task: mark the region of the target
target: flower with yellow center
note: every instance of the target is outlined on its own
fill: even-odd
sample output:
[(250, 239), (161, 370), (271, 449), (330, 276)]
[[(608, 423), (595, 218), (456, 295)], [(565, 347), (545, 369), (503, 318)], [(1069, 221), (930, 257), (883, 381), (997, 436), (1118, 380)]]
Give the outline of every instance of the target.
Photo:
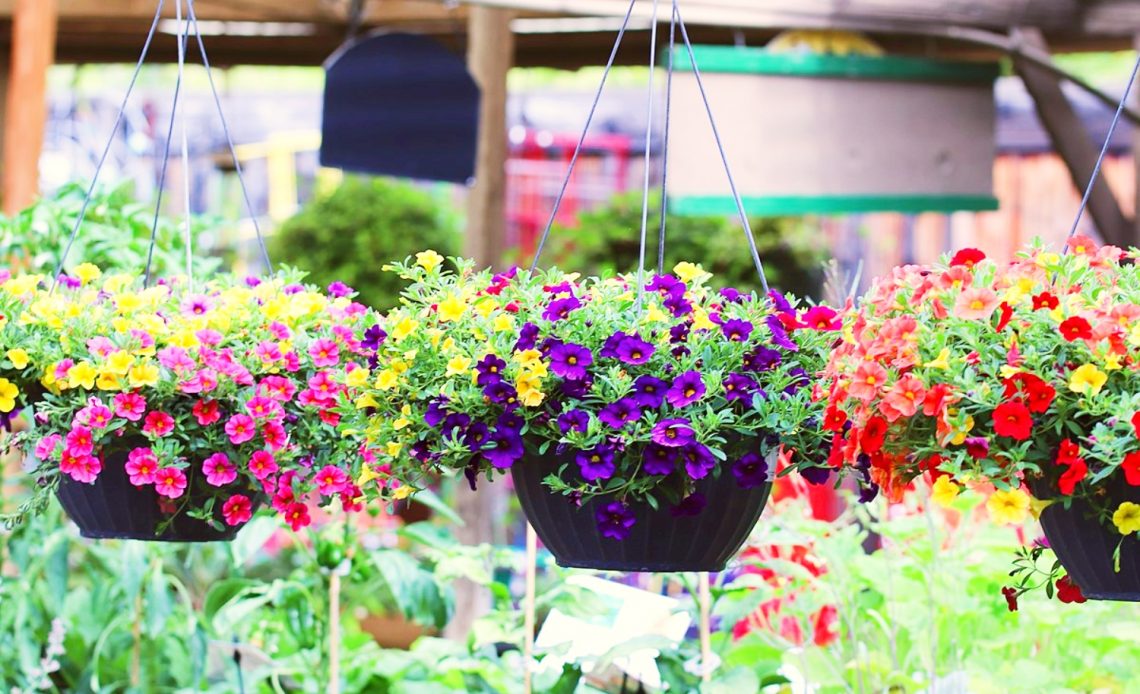
[(484, 318), (489, 317), (493, 312), (499, 308), (499, 304), (495, 299), (488, 298), (479, 302), (475, 307), (477, 313)]
[(1119, 532), (1123, 535), (1129, 535), (1140, 530), (1140, 505), (1132, 502), (1123, 502), (1114, 513), (1112, 519), (1114, 524)]
[(1037, 267), (1048, 268), (1057, 265), (1060, 261), (1060, 257), (1057, 253), (1049, 252), (1044, 252), (1037, 255), (1034, 262), (1039, 266)]
[(25, 350), (18, 348), (8, 349), (6, 355), (7, 357), (15, 369), (21, 370), (27, 367), (30, 362), (30, 358)]
[(346, 373), (345, 378), (345, 385), (351, 387), (361, 387), (367, 384), (369, 376), (369, 371), (365, 368), (356, 368)]
[(534, 360), (529, 362), (528, 362), (522, 367), (527, 377), (534, 378), (539, 378), (547, 376), (549, 372), (548, 369), (547, 364), (541, 360)]
[(379, 404), (375, 397), (369, 393), (365, 393), (356, 399), (354, 402), (355, 409), (359, 410), (379, 407)]
[(363, 488), (370, 482), (380, 478), (380, 475), (374, 471), (370, 465), (366, 464), (362, 467), (361, 472), (356, 481), (356, 486), (362, 488)]
[(655, 302), (649, 302), (645, 316), (645, 322), (666, 322), (669, 320), (669, 316), (660, 309)]
[(393, 421), (392, 425), (394, 430), (399, 431), (407, 427), (411, 422), (407, 418), (401, 417)]
[(415, 254), (416, 264), (424, 268), (427, 272), (431, 273), (444, 261), (444, 257), (433, 250), (429, 250)]
[(413, 487), (406, 485), (402, 485), (394, 490), (392, 495), (395, 500), (404, 500), (411, 496), (416, 491)]
[(711, 277), (699, 264), (695, 264), (688, 262), (680, 262), (673, 268), (673, 272), (684, 282), (688, 284), (703, 282)]
[(516, 381), (516, 387), (518, 394), (519, 400), (525, 407), (538, 407), (543, 401), (545, 395), (541, 389), (541, 379), (530, 377), (524, 375)]
[(947, 348), (943, 348), (936, 358), (923, 364), (923, 367), (943, 370), (947, 370), (951, 367), (949, 361), (950, 355), (950, 350)]
[(1070, 377), (1068, 387), (1073, 392), (1091, 395), (1098, 395), (1107, 380), (1107, 375), (1092, 364), (1085, 364), (1074, 370)]
[(512, 330), (514, 326), (514, 320), (509, 314), (501, 314), (496, 316), (493, 322), (493, 330), (496, 332), (504, 332)]
[(86, 285), (97, 280), (102, 276), (102, 272), (98, 267), (91, 263), (82, 263), (74, 269), (73, 274), (80, 280), (81, 284)]
[(392, 339), (396, 342), (401, 342), (413, 333), (419, 325), (419, 322), (409, 317), (402, 317), (393, 327), (391, 334)]
[(960, 493), (961, 487), (957, 484), (947, 475), (941, 475), (935, 482), (932, 488), (932, 499), (939, 505), (945, 508), (949, 508)]
[(462, 317), (466, 310), (467, 304), (462, 298), (455, 295), (450, 295), (439, 303), (437, 308), (439, 319), (444, 322), (451, 322), (457, 320)]
[(391, 457), (395, 457), (399, 455), (402, 449), (403, 444), (399, 442), (387, 442), (386, 449), (387, 455)]
[(395, 374), (399, 375), (405, 373), (410, 368), (408, 364), (404, 361), (400, 360), (395, 360), (390, 363), (389, 367)]
[(1025, 521), (1029, 514), (1031, 505), (1029, 495), (1019, 488), (1005, 490), (997, 490), (992, 494), (987, 502), (986, 507), (993, 522), (1000, 525), (1019, 524)]
[(153, 387), (157, 385), (159, 380), (159, 368), (150, 362), (144, 362), (135, 365), (130, 368), (128, 372), (128, 384), (133, 388)]
[(119, 374), (111, 373), (105, 370), (100, 370), (96, 383), (96, 387), (102, 391), (116, 391), (122, 389), (121, 379)]
[(398, 374), (391, 369), (383, 369), (377, 376), (375, 383), (376, 388), (383, 391), (389, 391), (396, 387), (398, 380)]
[(1104, 356), (1104, 367), (1105, 371), (1121, 370), (1122, 366), (1120, 359), (1120, 355), (1109, 350)]
[(119, 350), (109, 355), (106, 362), (102, 365), (102, 369), (109, 374), (120, 375), (126, 375), (135, 361), (133, 356), (124, 350)]
[(71, 367), (67, 374), (69, 387), (90, 390), (94, 388), (98, 372), (91, 363), (84, 361)]
[(471, 360), (465, 356), (457, 355), (447, 362), (446, 373), (447, 376), (457, 376), (467, 373), (471, 364)]
[(513, 360), (517, 362), (525, 368), (530, 363), (541, 360), (541, 352), (534, 349), (527, 350), (516, 352), (513, 356)]
[(16, 403), (16, 399), (20, 393), (18, 387), (7, 379), (0, 378), (0, 413), (10, 413), (15, 409)]

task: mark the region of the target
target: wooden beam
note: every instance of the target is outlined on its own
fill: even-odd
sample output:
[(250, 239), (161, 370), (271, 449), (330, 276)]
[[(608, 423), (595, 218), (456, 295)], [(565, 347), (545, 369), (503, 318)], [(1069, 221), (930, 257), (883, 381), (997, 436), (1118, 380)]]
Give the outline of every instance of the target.
[(16, 0), (8, 88), (6, 96), (3, 141), (3, 209), (10, 216), (33, 203), (39, 191), (39, 161), (42, 151), (47, 114), (47, 73), (54, 60), (57, 8), (56, 0)]
[[(1099, 147), (1093, 143), (1085, 129), (1082, 120), (1061, 90), (1060, 82), (1055, 75), (1022, 58), (1014, 56), (1014, 66), (1034, 101), (1037, 113), (1057, 152), (1065, 162), (1077, 190), (1083, 193), (1091, 178), (1099, 152)], [(1094, 187), (1089, 202), (1088, 210), (1103, 239), (1110, 243), (1127, 247), (1136, 243), (1132, 222), (1126, 219), (1102, 174)], [(1015, 39), (1043, 50), (1047, 48), (1039, 30), (1026, 28), (1015, 31)]]
[[(329, 2), (325, 0), (292, 0), (288, 2), (273, 0), (195, 0), (195, 10), (200, 20), (207, 21), (302, 22), (344, 24), (348, 18), (349, 2)], [(366, 3), (364, 24), (377, 24), (395, 22), (441, 20), (452, 19), (467, 10), (455, 10), (447, 4), (436, 0), (384, 0)], [(156, 0), (60, 0), (59, 14), (60, 20), (91, 19), (151, 20), (154, 13)], [(0, 0), (0, 18), (12, 17), (20, 0)], [(174, 2), (167, 2), (164, 16), (175, 17)]]

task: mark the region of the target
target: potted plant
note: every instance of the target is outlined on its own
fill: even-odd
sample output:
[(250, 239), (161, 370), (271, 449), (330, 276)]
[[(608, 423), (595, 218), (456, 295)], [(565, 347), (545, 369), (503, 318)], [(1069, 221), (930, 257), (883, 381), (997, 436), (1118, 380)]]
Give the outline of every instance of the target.
[(812, 453), (820, 450), (812, 381), (839, 329), (837, 312), (822, 306), (801, 311), (777, 294), (770, 299), (707, 287), (710, 276), (698, 266), (681, 262), (673, 274), (648, 277), (642, 294), (634, 276), (580, 279), (554, 271), (539, 274), (475, 272), (472, 262), (455, 259), (456, 272), (443, 270), (439, 254), (427, 252), (390, 268), (412, 282), (400, 307), (387, 315), (374, 396), (379, 407), (368, 428), (373, 439), (387, 443), (393, 477), (418, 487), (418, 477), (438, 469), (462, 471), (471, 483), (511, 471), (522, 509), (562, 566), (646, 571), (719, 570), (741, 545), (764, 507), (780, 445)]
[(373, 313), (351, 299), (352, 291), (336, 283), (326, 292), (302, 284), (295, 272), (264, 279), (217, 278), (196, 287), (178, 279), (148, 287), (131, 274), (103, 275), (95, 266), (81, 266), (75, 277), (52, 290), (38, 288), (27, 299), (21, 346), (45, 390), (36, 410), (36, 428), (20, 438), (36, 460), (37, 493), (21, 511), (35, 511), (53, 492), (86, 537), (176, 541), (230, 540), (265, 500), (295, 529), (309, 524), (308, 504), (336, 500), (353, 507), (360, 493), (354, 482), (370, 452), (340, 428), (340, 407), (350, 404), (367, 376)]
[(1022, 560), (1014, 570), (1022, 582), (1006, 591), (1011, 599), (1033, 586), (1071, 590), (1099, 599), (1140, 600), (1140, 466), (1140, 379), (1136, 354), (1140, 341), (1140, 273), (1131, 262), (1136, 254), (1076, 237), (1061, 255), (1036, 244), (1007, 265), (996, 264), (974, 249), (966, 249), (932, 267), (907, 266), (878, 281), (852, 316), (842, 344), (832, 353), (827, 373), (831, 381), (825, 427), (835, 434), (834, 459), (870, 478), (894, 498), (925, 470), (933, 475), (935, 497), (951, 499), (965, 483), (988, 482), (996, 488), (986, 504), (998, 523), (1018, 522), (1038, 513), (1048, 541), (1069, 576), (1059, 579), (1059, 571), (1046, 572), (1045, 581)]

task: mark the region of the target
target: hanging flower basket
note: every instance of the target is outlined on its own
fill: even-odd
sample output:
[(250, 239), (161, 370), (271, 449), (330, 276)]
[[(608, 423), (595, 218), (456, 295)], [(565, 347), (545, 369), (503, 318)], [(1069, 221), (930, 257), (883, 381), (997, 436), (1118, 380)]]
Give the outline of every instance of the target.
[(986, 506), (996, 524), (1020, 524), (1039, 512), (1045, 533), (1068, 575), (1033, 568), (1038, 555), (1032, 549), (1023, 552), (1013, 570), (1014, 584), (1004, 591), (1012, 609), (1018, 595), (1038, 586), (1055, 587), (1062, 601), (1080, 600), (1081, 590), (1089, 597), (1140, 600), (1140, 434), (1140, 383), (1137, 379), (1140, 339), (1140, 276), (1131, 253), (1074, 236), (1063, 255), (1036, 244), (1007, 264), (992, 263), (977, 249), (966, 249), (934, 266), (900, 268), (876, 283), (852, 318), (849, 336), (833, 353), (826, 373), (832, 378), (825, 427), (835, 432), (834, 458), (896, 500), (915, 479), (926, 476), (936, 502), (948, 505), (966, 484), (993, 484)]
[(543, 483), (547, 475), (557, 475), (560, 466), (571, 462), (528, 457), (513, 465), (512, 474), (516, 493), (526, 516), (546, 548), (552, 553), (560, 566), (567, 567), (634, 572), (721, 571), (742, 546), (762, 513), (771, 489), (770, 481), (746, 489), (730, 474), (704, 478), (693, 485), (691, 497), (713, 500), (715, 511), (705, 512), (692, 503), (654, 508), (644, 503), (629, 504), (597, 498), (578, 504), (576, 497), (557, 494)]
[[(474, 272), (470, 262), (455, 259), (457, 271), (443, 270), (444, 258), (424, 252), (414, 261), (392, 266), (411, 282), (401, 307), (388, 314), (374, 382), (375, 413), (357, 426), (386, 443), (391, 475), (422, 488), (427, 474), (441, 469), (464, 473), (473, 486), (481, 475), (490, 478), (513, 469), (525, 510), (557, 557), (568, 565), (631, 570), (706, 570), (720, 567), (744, 540), (762, 509), (774, 471), (768, 465), (781, 446), (810, 454), (823, 449), (818, 420), (822, 407), (814, 396), (810, 374), (820, 370), (840, 327), (836, 312), (823, 306), (800, 310), (777, 294), (770, 298), (708, 286), (712, 278), (698, 266), (682, 262), (674, 275), (647, 276), (644, 295), (639, 296), (636, 276), (581, 279), (555, 271), (539, 274)], [(826, 473), (810, 455), (799, 455), (804, 466)], [(559, 539), (580, 535), (577, 546)]]
[(339, 500), (346, 508), (356, 508), (362, 493), (355, 483), (370, 455), (361, 440), (340, 428), (341, 408), (351, 408), (375, 353), (367, 336), (378, 317), (351, 299), (351, 289), (335, 284), (326, 292), (299, 283), (299, 276), (285, 274), (267, 279), (218, 277), (193, 288), (186, 280), (170, 280), (148, 288), (140, 279), (124, 274), (105, 276), (94, 266), (82, 265), (50, 292), (42, 282), (30, 295), (23, 321), (26, 358), (46, 391), (36, 408), (36, 427), (16, 438), (38, 463), (32, 473), (41, 483), (23, 511), (35, 511), (53, 491), (87, 537), (186, 541), (229, 540), (266, 500), (294, 530), (309, 525), (309, 507)]

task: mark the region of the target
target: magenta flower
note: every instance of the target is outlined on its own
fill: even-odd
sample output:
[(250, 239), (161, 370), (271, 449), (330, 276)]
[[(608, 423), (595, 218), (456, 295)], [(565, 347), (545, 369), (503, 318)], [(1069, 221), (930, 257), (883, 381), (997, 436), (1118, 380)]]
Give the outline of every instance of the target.
[(145, 413), (147, 403), (144, 397), (138, 393), (119, 393), (114, 398), (113, 403), (116, 416), (120, 417), (131, 422), (135, 422), (140, 421)]
[(314, 341), (310, 347), (308, 352), (315, 366), (319, 368), (333, 367), (338, 365), (340, 361), (339, 347), (336, 342), (330, 339), (325, 338)]
[(56, 450), (63, 439), (61, 435), (54, 433), (45, 437), (38, 442), (35, 447), (34, 452), (35, 457), (42, 462), (51, 459), (54, 455)]
[(328, 295), (335, 298), (342, 298), (347, 297), (354, 293), (353, 289), (344, 283), (339, 281), (333, 281), (327, 288)]
[(666, 394), (666, 400), (674, 407), (678, 408), (687, 406), (699, 400), (704, 396), (706, 389), (699, 373), (695, 371), (689, 371), (676, 378)]
[(220, 408), (218, 401), (210, 400), (200, 400), (192, 407), (192, 413), (200, 425), (204, 427), (211, 425), (219, 421), (221, 417)]
[(826, 306), (816, 306), (809, 309), (803, 314), (802, 323), (809, 328), (821, 331), (839, 331), (842, 327), (842, 322), (837, 312)]
[(309, 525), (311, 521), (308, 509), (303, 503), (293, 503), (288, 506), (283, 514), (286, 521), (294, 532), (296, 532)]
[(349, 484), (349, 479), (344, 470), (332, 465), (327, 465), (318, 472), (315, 479), (320, 494), (326, 496), (330, 496), (341, 493), (346, 490)]
[(94, 447), (94, 442), (92, 432), (87, 427), (81, 426), (74, 426), (69, 432), (66, 437), (66, 448), (74, 453), (81, 454), (91, 454)]
[(222, 508), (223, 517), (228, 526), (233, 526), (240, 525), (249, 521), (252, 517), (252, 504), (249, 498), (239, 494), (232, 497), (226, 501)]
[(279, 467), (273, 454), (267, 451), (255, 451), (251, 457), (248, 466), (250, 473), (259, 480), (264, 480), (274, 473), (278, 471)]
[(95, 481), (102, 469), (101, 460), (87, 452), (65, 449), (61, 457), (60, 466), (61, 473), (69, 475), (74, 481), (89, 484)]
[(133, 449), (128, 455), (128, 459), (124, 467), (129, 477), (130, 483), (136, 487), (141, 487), (155, 482), (155, 476), (159, 466), (156, 455), (150, 447)]
[(183, 471), (177, 468), (171, 467), (165, 467), (157, 471), (155, 475), (155, 491), (161, 496), (171, 499), (176, 499), (181, 497), (184, 493), (187, 487), (187, 480)]
[(275, 375), (271, 375), (262, 379), (257, 388), (258, 394), (269, 398), (279, 402), (288, 402), (292, 400), (297, 391), (297, 386), (291, 379), (284, 377)]
[(197, 365), (193, 359), (191, 359), (187, 351), (180, 347), (171, 346), (161, 349), (157, 354), (160, 364), (174, 373), (181, 374), (192, 372), (196, 369)]
[(283, 409), (279, 403), (269, 398), (262, 396), (256, 396), (247, 401), (246, 406), (247, 412), (256, 419), (276, 418), (283, 414)]
[(621, 541), (626, 539), (636, 521), (636, 518), (629, 506), (619, 501), (614, 501), (600, 506), (597, 510), (595, 515), (598, 526), (602, 536)]
[(182, 303), (181, 308), (182, 313), (199, 316), (204, 315), (212, 309), (214, 303), (212, 299), (205, 295), (195, 295), (187, 297)]
[(253, 439), (258, 430), (252, 417), (242, 414), (236, 414), (231, 417), (225, 425), (224, 429), (232, 444), (239, 445)]
[(203, 464), (203, 472), (205, 473), (207, 482), (212, 486), (219, 487), (229, 484), (236, 480), (237, 476), (237, 472), (236, 468), (225, 454), (221, 453), (216, 453), (206, 458)]
[(98, 400), (92, 399), (91, 404), (79, 411), (76, 416), (76, 420), (87, 426), (97, 429), (104, 429), (110, 424), (114, 416), (111, 410), (103, 405)]
[(201, 329), (195, 332), (195, 335), (199, 342), (204, 345), (213, 347), (219, 345), (224, 339), (223, 334), (219, 331), (206, 328), (208, 329)]
[(278, 451), (285, 447), (288, 441), (288, 435), (283, 425), (279, 421), (271, 420), (262, 425), (262, 436), (265, 443), (272, 451)]
[(677, 448), (685, 446), (692, 442), (694, 437), (694, 432), (689, 421), (683, 418), (676, 418), (663, 420), (655, 425), (651, 433), (653, 441), (661, 446)]
[(146, 416), (142, 430), (144, 434), (158, 438), (165, 437), (173, 431), (175, 422), (172, 416), (164, 412), (152, 411)]
[(280, 341), (290, 340), (292, 337), (292, 331), (285, 325), (279, 322), (273, 321), (268, 327), (268, 331), (273, 338)]
[(254, 348), (254, 356), (258, 358), (263, 364), (268, 365), (275, 363), (283, 359), (283, 355), (277, 342), (263, 341)]
[(109, 338), (102, 336), (97, 336), (88, 340), (86, 344), (89, 352), (94, 356), (105, 358), (119, 349), (116, 346)]

